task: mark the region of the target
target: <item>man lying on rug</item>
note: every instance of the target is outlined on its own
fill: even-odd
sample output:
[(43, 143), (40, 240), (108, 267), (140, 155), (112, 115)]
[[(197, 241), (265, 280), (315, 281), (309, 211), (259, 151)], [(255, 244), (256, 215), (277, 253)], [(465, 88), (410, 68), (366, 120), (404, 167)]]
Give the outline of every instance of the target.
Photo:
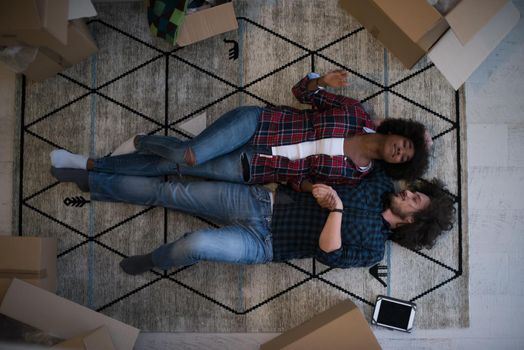
[(423, 125), (415, 121), (399, 119), (388, 119), (380, 124), (377, 128), (358, 100), (327, 92), (321, 86), (340, 87), (348, 85), (346, 71), (333, 71), (319, 78), (305, 77), (293, 87), (293, 93), (300, 102), (312, 105), (315, 109), (301, 110), (286, 106), (240, 107), (226, 113), (196, 137), (187, 141), (181, 141), (172, 136), (148, 135), (137, 135), (115, 150), (112, 157), (91, 159), (62, 150), (56, 150), (51, 153), (53, 167), (78, 168), (102, 172), (141, 176), (155, 176), (177, 174), (204, 177), (209, 179), (248, 184), (260, 184), (276, 182), (286, 182), (298, 191), (311, 191), (311, 183), (355, 185), (371, 172), (376, 161), (381, 161), (388, 175), (396, 179), (415, 180), (423, 174), (428, 164), (428, 142), (432, 141)]
[(58, 180), (75, 182), (82, 190), (91, 192), (91, 201), (113, 201), (165, 207), (202, 217), (225, 226), (218, 228), (206, 228), (187, 233), (172, 243), (162, 245), (150, 253), (126, 258), (120, 264), (125, 272), (133, 275), (143, 273), (154, 267), (165, 269), (190, 265), (202, 261), (212, 261), (241, 264), (255, 264), (313, 257), (327, 266), (344, 268), (370, 266), (383, 259), (385, 240), (390, 239), (411, 249), (430, 248), (442, 231), (451, 229), (454, 215), (453, 201), (444, 191), (439, 181), (421, 182), (411, 189), (393, 194), (393, 184), (382, 168), (378, 167), (356, 187), (344, 186), (332, 187), (321, 184), (313, 185), (312, 193), (295, 191), (281, 184), (274, 193), (264, 187), (213, 181), (197, 181), (193, 182), (165, 181), (161, 178), (130, 176), (92, 172), (76, 169), (52, 168), (52, 173)]

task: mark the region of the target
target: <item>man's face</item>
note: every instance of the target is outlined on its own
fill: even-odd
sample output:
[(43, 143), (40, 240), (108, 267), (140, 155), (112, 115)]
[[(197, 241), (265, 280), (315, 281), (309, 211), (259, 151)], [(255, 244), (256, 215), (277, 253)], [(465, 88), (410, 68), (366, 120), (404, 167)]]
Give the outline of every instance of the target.
[(404, 190), (395, 194), (392, 194), (390, 198), (390, 209), (392, 213), (398, 216), (403, 219), (412, 218), (414, 214), (420, 211), (425, 209), (429, 206), (430, 202), (430, 198), (426, 194), (419, 192), (413, 192), (408, 190)]

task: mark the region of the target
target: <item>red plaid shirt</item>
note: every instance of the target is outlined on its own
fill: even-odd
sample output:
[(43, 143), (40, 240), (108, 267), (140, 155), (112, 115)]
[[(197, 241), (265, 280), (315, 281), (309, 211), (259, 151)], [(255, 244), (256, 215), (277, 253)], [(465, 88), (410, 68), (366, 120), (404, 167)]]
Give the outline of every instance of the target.
[[(311, 141), (327, 138), (344, 138), (365, 133), (364, 127), (375, 129), (375, 126), (358, 100), (330, 93), (322, 89), (315, 91), (307, 91), (307, 84), (309, 80), (306, 76), (291, 89), (293, 93), (299, 102), (312, 105), (316, 109), (299, 110), (288, 106), (266, 107), (261, 114), (258, 128), (251, 141), (255, 149), (266, 150), (273, 146), (279, 146)], [(349, 157), (342, 155), (331, 156), (323, 154), (314, 155), (292, 161), (288, 157), (267, 155), (262, 151), (255, 154), (251, 163), (251, 183), (288, 182), (295, 190), (299, 191), (301, 182), (305, 180), (315, 183), (356, 185), (371, 169), (361, 173)]]

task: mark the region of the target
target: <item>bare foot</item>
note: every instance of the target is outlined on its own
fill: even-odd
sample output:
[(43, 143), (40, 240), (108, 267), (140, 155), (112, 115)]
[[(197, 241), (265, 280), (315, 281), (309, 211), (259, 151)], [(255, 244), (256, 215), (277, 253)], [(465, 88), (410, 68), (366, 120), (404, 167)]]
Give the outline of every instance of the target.
[(191, 148), (189, 148), (185, 151), (184, 158), (185, 162), (190, 166), (194, 166), (196, 163), (195, 155), (194, 154)]
[(89, 171), (91, 171), (94, 167), (94, 160), (90, 158), (87, 161), (86, 165), (86, 169)]
[(133, 142), (134, 145), (136, 150), (138, 147), (138, 142), (141, 137), (145, 135), (143, 134), (138, 134), (134, 137)]

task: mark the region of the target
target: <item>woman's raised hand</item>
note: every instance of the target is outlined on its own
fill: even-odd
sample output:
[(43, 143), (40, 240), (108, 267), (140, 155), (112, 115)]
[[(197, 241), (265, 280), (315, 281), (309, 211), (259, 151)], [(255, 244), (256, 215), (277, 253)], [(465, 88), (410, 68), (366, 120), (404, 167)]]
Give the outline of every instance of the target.
[(335, 70), (330, 72), (329, 72), (322, 76), (319, 81), (319, 85), (323, 85), (331, 87), (341, 87), (348, 86), (349, 84), (347, 80), (348, 74), (345, 70)]

